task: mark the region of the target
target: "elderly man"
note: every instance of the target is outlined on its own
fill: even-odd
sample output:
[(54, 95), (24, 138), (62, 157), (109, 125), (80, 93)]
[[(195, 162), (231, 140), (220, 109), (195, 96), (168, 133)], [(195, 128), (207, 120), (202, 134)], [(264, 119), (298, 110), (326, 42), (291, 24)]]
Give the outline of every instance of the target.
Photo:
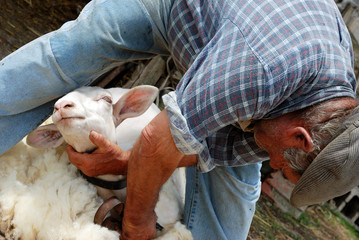
[[(126, 153), (94, 131), (89, 137), (99, 148), (91, 154), (81, 154), (68, 147), (69, 159), (87, 175), (94, 176), (106, 173), (128, 174), (128, 192), (123, 222), (123, 239), (147, 239), (155, 237), (155, 217), (154, 208), (160, 187), (177, 167), (187, 166), (187, 181), (184, 220), (195, 239), (246, 239), (260, 191), (260, 162), (270, 159), (273, 168), (280, 168), (291, 181), (307, 182), (296, 193), (302, 199), (314, 195), (304, 194), (311, 190), (327, 189), (320, 184), (314, 185), (306, 181), (318, 172), (316, 157), (325, 162), (334, 149), (343, 149), (336, 159), (342, 159), (357, 153), (351, 150), (352, 141), (343, 141), (337, 130), (350, 125), (343, 122), (351, 116), (357, 104), (354, 99), (356, 82), (353, 70), (353, 54), (350, 36), (334, 2), (325, 0), (306, 0), (278, 1), (266, 0), (244, 1), (136, 0), (96, 0), (89, 3), (76, 21), (66, 23), (61, 29), (41, 37), (2, 60), (0, 64), (0, 99), (1, 152), (5, 151), (44, 120), (51, 108), (52, 100), (77, 87), (89, 84), (99, 76), (126, 60), (148, 58), (155, 54), (172, 55), (178, 68), (184, 73), (176, 91), (164, 96), (166, 108), (145, 128), (132, 150)], [(355, 129), (357, 114), (350, 121)], [(352, 127), (343, 133), (349, 135)], [(344, 189), (349, 190), (350, 185), (346, 184)], [(329, 197), (335, 196), (330, 190)]]

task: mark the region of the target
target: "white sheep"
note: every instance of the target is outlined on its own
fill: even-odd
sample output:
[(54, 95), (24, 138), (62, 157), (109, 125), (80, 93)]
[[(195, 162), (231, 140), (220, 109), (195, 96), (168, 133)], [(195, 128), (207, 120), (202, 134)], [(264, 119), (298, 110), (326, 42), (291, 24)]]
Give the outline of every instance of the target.
[(1, 155), (0, 160), (0, 229), (7, 239), (40, 240), (49, 240), (72, 239), (80, 240), (97, 239), (114, 240), (119, 238), (117, 232), (111, 231), (93, 223), (93, 216), (102, 203), (102, 199), (98, 197), (96, 188), (90, 184), (79, 175), (76, 167), (70, 164), (64, 147), (60, 147), (56, 149), (39, 150), (27, 146), (24, 142), (20, 142), (5, 154)]
[[(0, 186), (0, 198), (2, 222), (1, 230), (8, 232), (13, 238), (34, 239), (118, 239), (117, 233), (92, 224), (93, 215), (101, 203), (93, 187), (84, 181), (69, 162), (63, 148), (59, 147), (55, 150), (38, 150), (30, 149), (22, 143), (0, 158), (8, 163), (10, 158), (15, 162), (22, 162), (20, 170), (14, 172), (14, 165), (6, 166), (7, 181), (11, 187), (7, 187), (3, 180)], [(29, 135), (28, 142), (38, 147), (58, 147), (64, 139), (78, 151), (83, 152), (93, 150), (94, 145), (88, 140), (89, 130), (95, 130), (101, 133), (110, 140), (117, 143), (124, 151), (131, 148), (145, 125), (160, 111), (151, 103), (158, 91), (154, 88), (149, 86), (136, 87), (130, 91), (118, 88), (105, 90), (97, 87), (83, 87), (61, 98), (55, 105), (55, 110), (53, 117), (54, 124), (46, 125), (41, 127)], [(179, 221), (183, 209), (184, 187), (185, 180), (183, 170), (177, 170), (161, 189), (158, 203), (155, 210), (158, 216), (158, 222), (166, 228), (161, 234), (162, 239), (192, 239), (191, 234)], [(29, 192), (28, 188), (40, 189), (38, 194), (32, 194), (31, 198), (34, 206), (39, 204), (43, 206), (44, 214), (39, 214), (35, 221), (42, 222), (34, 227), (33, 220), (23, 216), (23, 223), (21, 223), (21, 217), (17, 217), (19, 207), (24, 212), (28, 212), (28, 204), (19, 205), (19, 194), (26, 199), (25, 193)], [(102, 189), (100, 193), (105, 199), (114, 194), (124, 199), (123, 192), (119, 191), (110, 192)], [(108, 180), (116, 180), (119, 176), (107, 175), (102, 177)], [(65, 203), (61, 201), (57, 202), (56, 197), (66, 199)], [(83, 222), (78, 223), (83, 215)], [(87, 237), (85, 229), (89, 229)], [(64, 215), (68, 220), (61, 219)], [(26, 176), (20, 176), (24, 171)], [(33, 212), (39, 211), (34, 207)], [(69, 233), (72, 228), (74, 233)], [(27, 174), (34, 172), (31, 176)], [(76, 234), (76, 230), (81, 233)], [(146, 110), (150, 105), (150, 109)]]

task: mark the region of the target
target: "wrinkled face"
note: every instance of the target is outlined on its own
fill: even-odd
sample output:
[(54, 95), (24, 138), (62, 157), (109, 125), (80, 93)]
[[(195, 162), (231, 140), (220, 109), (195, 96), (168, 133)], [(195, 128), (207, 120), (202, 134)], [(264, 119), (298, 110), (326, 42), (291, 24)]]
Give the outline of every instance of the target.
[(76, 151), (81, 152), (87, 152), (93, 150), (95, 146), (91, 142), (89, 139), (89, 134), (91, 130), (95, 130), (103, 135), (111, 141), (115, 142), (115, 128), (113, 116), (112, 98), (111, 93), (101, 88), (91, 87), (83, 87), (64, 96), (55, 103), (52, 119), (55, 124), (63, 136), (66, 142), (75, 148)]
[(295, 183), (299, 180), (300, 176), (298, 173), (289, 166), (287, 161), (284, 157), (284, 153), (286, 149), (293, 148), (289, 143), (290, 142), (288, 136), (284, 133), (286, 133), (286, 124), (283, 122), (278, 122), (278, 118), (276, 121), (269, 120), (257, 122), (254, 129), (254, 134), (255, 140), (258, 146), (268, 152), (270, 159), (270, 164), (273, 169), (280, 169), (287, 178), (289, 180), (293, 183)]

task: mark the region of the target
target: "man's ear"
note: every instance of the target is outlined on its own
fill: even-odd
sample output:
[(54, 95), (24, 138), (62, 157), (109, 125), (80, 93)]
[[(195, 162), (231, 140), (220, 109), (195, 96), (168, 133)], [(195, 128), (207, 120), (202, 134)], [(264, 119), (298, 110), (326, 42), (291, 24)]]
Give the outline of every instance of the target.
[(55, 148), (59, 146), (64, 142), (64, 137), (63, 139), (62, 135), (54, 124), (50, 124), (42, 126), (41, 126), (36, 129), (30, 133), (28, 135), (26, 140), (27, 144), (33, 147), (38, 148)]
[(304, 150), (306, 152), (308, 152), (312, 150), (313, 146), (313, 142), (311, 137), (309, 133), (305, 128), (298, 126), (289, 130), (288, 133), (290, 135), (291, 143), (292, 147)]
[(155, 87), (146, 85), (142, 85), (134, 88), (130, 90), (120, 98), (117, 102), (113, 107), (113, 113), (115, 121), (115, 126), (118, 126), (123, 120), (127, 118), (136, 117), (144, 113), (150, 106), (158, 95), (158, 89)]

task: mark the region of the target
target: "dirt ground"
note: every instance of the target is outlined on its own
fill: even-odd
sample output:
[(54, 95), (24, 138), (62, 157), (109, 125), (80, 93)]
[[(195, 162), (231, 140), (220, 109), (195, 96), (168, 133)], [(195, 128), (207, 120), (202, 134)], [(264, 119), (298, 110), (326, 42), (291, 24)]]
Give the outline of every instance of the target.
[[(64, 22), (74, 19), (88, 1), (82, 0), (66, 0), (62, 1), (46, 0), (0, 0), (0, 59), (30, 41), (52, 30), (59, 28)], [(274, 204), (267, 196), (262, 195), (257, 205), (257, 209), (248, 238), (248, 240), (271, 239), (281, 240), (282, 239), (320, 239), (327, 240), (336, 239), (340, 240), (355, 239), (359, 239), (359, 232), (349, 227), (345, 222), (326, 206), (318, 206), (310, 207), (299, 219), (295, 219), (289, 215), (284, 213), (278, 208)]]
[(59, 28), (64, 23), (69, 20), (75, 19), (83, 7), (88, 1), (84, 0), (65, 0), (61, 1), (47, 0), (0, 0), (0, 59), (1, 59), (13, 51), (30, 41), (46, 33)]

